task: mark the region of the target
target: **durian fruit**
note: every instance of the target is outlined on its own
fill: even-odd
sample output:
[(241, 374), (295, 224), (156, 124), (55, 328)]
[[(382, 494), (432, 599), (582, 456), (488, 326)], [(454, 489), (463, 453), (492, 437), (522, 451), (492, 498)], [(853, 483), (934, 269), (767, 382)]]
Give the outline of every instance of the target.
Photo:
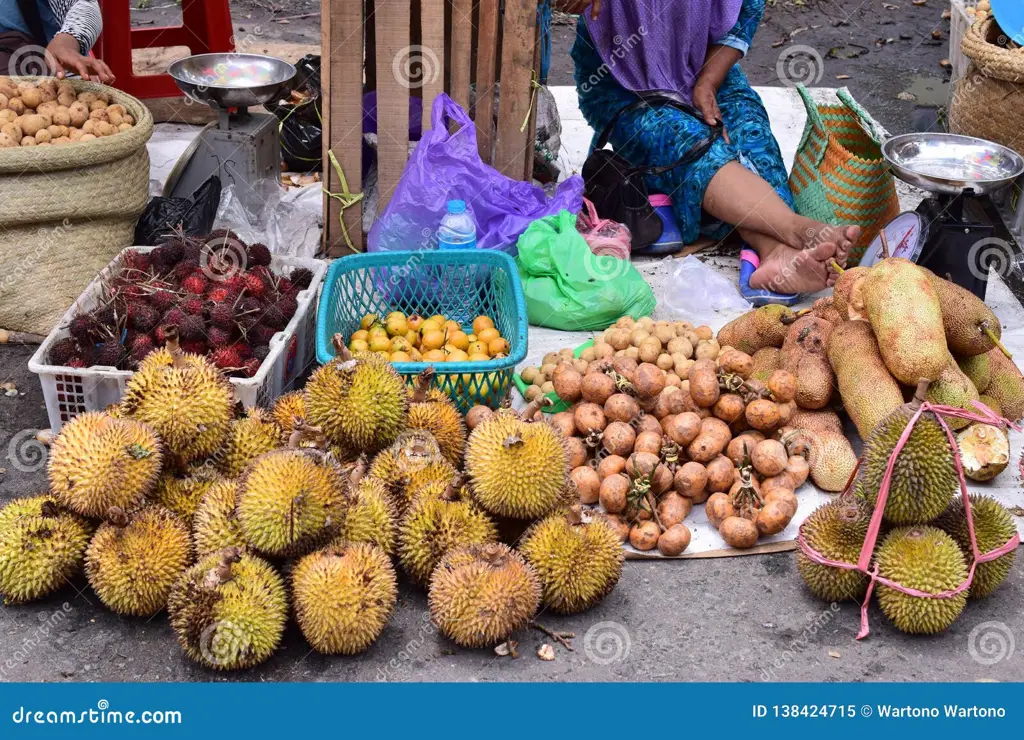
[(123, 415), (147, 424), (154, 429), (177, 464), (182, 465), (213, 454), (225, 440), (234, 411), (234, 391), (228, 379), (214, 366), (201, 356), (182, 353), (178, 346), (176, 327), (167, 327), (168, 337), (165, 348), (149, 353), (126, 385), (121, 404)]
[(428, 599), (432, 620), (444, 635), (462, 647), (471, 648), (489, 647), (508, 638), (514, 631), (526, 627), (540, 605), (541, 589), (540, 582), (533, 568), (525, 562), (521, 554), (502, 544), (474, 545), (450, 551), (432, 573)]
[(766, 347), (782, 347), (795, 314), (788, 307), (777, 304), (770, 304), (750, 311), (725, 325), (718, 333), (718, 341), (723, 346), (731, 346), (740, 351), (752, 355), (759, 350)]
[(410, 401), (408, 423), (409, 429), (420, 429), (429, 432), (435, 439), (447, 461), (457, 468), (461, 463), (465, 448), (467, 432), (463, 417), (446, 393), (430, 386), (434, 376), (434, 367), (429, 367), (417, 377), (416, 387), (410, 392)]
[(31, 497), (14, 499), (0, 509), (0, 592), (5, 604), (19, 604), (41, 598), (57, 590), (81, 569), (90, 534), (89, 525), (84, 519), (58, 506), (55, 496), (40, 495)]
[(247, 541), (239, 523), (236, 510), (238, 486), (237, 480), (220, 480), (212, 484), (200, 502), (193, 519), (193, 536), (195, 551), (199, 558), (227, 547), (245, 547)]
[(294, 602), (297, 621), (305, 638), (314, 649), (325, 654), (354, 655), (367, 649), (382, 633), (395, 607), (397, 600), (397, 580), (394, 568), (388, 557), (380, 548), (368, 543), (354, 543), (346, 545), (334, 545), (303, 557), (297, 564), (292, 574)]
[[(829, 560), (856, 564), (866, 538), (872, 510), (863, 502), (854, 498), (840, 499), (824, 504), (811, 513), (801, 526), (801, 533), (806, 543), (813, 549)], [(865, 594), (869, 579), (867, 575), (855, 570), (846, 570), (816, 563), (798, 549), (797, 554), (798, 571), (810, 590), (818, 597), (826, 601), (835, 602), (849, 599), (860, 600)]]
[(296, 421), (305, 421), (305, 394), (301, 391), (294, 391), (283, 395), (276, 402), (271, 411), (272, 419), (281, 431), (282, 435), (282, 441), (286, 442), (294, 428)]
[(132, 510), (141, 505), (145, 496), (152, 490), (161, 469), (162, 457), (160, 441), (150, 427), (134, 421), (115, 419), (103, 413), (87, 412), (66, 423), (52, 444), (48, 469), (51, 491), (61, 505), (80, 515), (101, 519), (112, 506)]
[(831, 335), (827, 352), (831, 366), (836, 375), (838, 387), (845, 409), (856, 426), (862, 439), (867, 437), (880, 421), (903, 404), (903, 395), (899, 385), (889, 372), (884, 363), (876, 340), (869, 323), (862, 321), (847, 321), (836, 326)]
[(185, 522), (190, 524), (205, 494), (217, 483), (221, 480), (220, 476), (208, 469), (204, 469), (193, 474), (183, 477), (171, 472), (166, 473), (159, 478), (152, 496), (153, 502), (162, 505), (177, 515)]
[(232, 422), (225, 443), (216, 456), (219, 468), (224, 475), (230, 478), (239, 477), (250, 462), (260, 455), (280, 447), (281, 443), (282, 431), (273, 420), (269, 412), (259, 408), (253, 408), (248, 411), (245, 417)]
[(971, 381), (980, 393), (984, 393), (991, 381), (991, 376), (992, 370), (988, 353), (969, 357), (957, 357), (956, 361), (961, 370)]
[(210, 554), (185, 572), (172, 589), (167, 603), (171, 622), (180, 644), (189, 658), (207, 667), (222, 670), (246, 669), (265, 661), (279, 645), (288, 614), (288, 605), (284, 583), (278, 573), (265, 561), (238, 548), (226, 548)]
[(535, 524), (528, 532), (519, 548), (529, 564), (535, 569), (542, 584), (543, 605), (560, 614), (574, 614), (589, 609), (609, 594), (620, 579), (624, 556), (619, 536), (603, 518), (585, 517), (581, 507), (577, 503), (565, 514), (555, 514)]
[[(920, 525), (894, 529), (885, 538), (876, 551), (876, 562), (880, 576), (903, 586), (931, 594), (937, 594), (956, 589), (967, 579), (968, 569), (961, 550), (948, 534), (932, 526)], [(959, 617), (967, 601), (966, 593), (962, 592), (949, 598), (924, 598), (912, 596), (880, 583), (876, 591), (881, 610), (899, 630), (913, 634), (933, 634), (945, 630)]]
[[(974, 527), (979, 553), (984, 554), (1005, 545), (1017, 532), (1013, 517), (1002, 505), (993, 498), (976, 494), (969, 496)], [(969, 594), (970, 598), (982, 598), (991, 594), (1006, 578), (1015, 560), (1015, 549), (995, 559), (979, 563), (976, 568)], [(957, 497), (935, 523), (937, 527), (949, 534), (958, 545), (969, 567), (974, 561), (966, 515), (961, 496)]]
[(251, 463), (240, 480), (237, 501), (237, 517), (248, 544), (265, 555), (276, 557), (294, 557), (308, 553), (325, 543), (335, 534), (343, 519), (347, 502), (345, 495), (345, 482), (341, 470), (331, 456), (318, 450), (296, 447), (298, 431), (293, 433), (292, 447), (265, 453)]
[(442, 463), (445, 470), (451, 469), (454, 474), (454, 469), (442, 455), (439, 445), (430, 432), (423, 430), (403, 431), (394, 442), (375, 456), (369, 470), (369, 476), (381, 481), (390, 493), (400, 499), (405, 498), (401, 495), (403, 489), (408, 483), (412, 475), (434, 463)]
[[(973, 401), (979, 400), (979, 393), (975, 386), (969, 378), (960, 368), (951, 355), (946, 366), (938, 378), (929, 385), (926, 395), (926, 400), (933, 405), (944, 405), (963, 409), (972, 412), (977, 412), (977, 408), (973, 405)], [(946, 417), (945, 421), (952, 431), (957, 431), (967, 426), (972, 422), (955, 417)]]
[(348, 504), (335, 543), (367, 543), (375, 545), (389, 555), (393, 555), (396, 549), (398, 513), (391, 496), (382, 482), (374, 478), (364, 476), (365, 468), (359, 466), (349, 475)]
[(498, 530), (491, 518), (462, 493), (461, 481), (447, 485), (445, 493), (435, 497), (421, 497), (413, 502), (400, 525), (398, 540), (398, 556), (400, 564), (413, 581), (424, 588), (429, 584), (432, 572), (444, 556), (453, 549), (471, 545), (479, 545), (498, 542)]
[[(510, 411), (494, 415), (475, 428), (468, 442), (465, 463), (476, 501), (490, 514), (516, 519), (536, 519), (551, 513), (562, 497), (568, 484), (569, 456), (563, 437), (547, 422), (526, 422)], [(524, 418), (531, 418), (536, 409), (532, 404), (524, 412)]]
[[(884, 513), (884, 521), (896, 525), (920, 524), (932, 521), (944, 511), (959, 488), (959, 479), (955, 468), (954, 454), (945, 432), (934, 415), (929, 412), (920, 417), (895, 463)], [(912, 416), (920, 406), (928, 384), (921, 383), (913, 400), (891, 414), (878, 425), (865, 442), (863, 453), (863, 472), (864, 494), (870, 504), (874, 506), (890, 457)]]
[(961, 463), (965, 476), (971, 480), (983, 482), (993, 479), (1004, 471), (1009, 464), (1010, 452), (1010, 444), (1007, 432), (999, 427), (975, 422), (956, 436), (961, 458)]
[(89, 544), (85, 562), (87, 579), (102, 602), (115, 613), (128, 616), (151, 616), (165, 607), (171, 588), (191, 561), (192, 546), (188, 529), (180, 518), (162, 506), (151, 505), (129, 515), (117, 507), (111, 510), (108, 521), (100, 526)]
[(388, 361), (373, 353), (359, 353), (355, 357), (346, 347), (340, 335), (336, 335), (334, 341), (337, 354), (336, 358), (316, 371), (309, 380), (305, 388), (306, 422), (321, 427), (330, 442), (368, 453), (374, 453), (390, 445), (406, 426), (408, 415), (408, 394), (403, 380)]
[(967, 357), (981, 355), (991, 350), (1001, 335), (1001, 324), (992, 310), (980, 299), (971, 292), (962, 287), (931, 272), (926, 270), (939, 301), (948, 347), (954, 354)]
[(992, 350), (987, 354), (991, 371), (991, 381), (985, 390), (985, 394), (995, 398), (1001, 407), (1003, 416), (1012, 421), (1017, 421), (1024, 417), (1024, 377), (1014, 362), (997, 348)]

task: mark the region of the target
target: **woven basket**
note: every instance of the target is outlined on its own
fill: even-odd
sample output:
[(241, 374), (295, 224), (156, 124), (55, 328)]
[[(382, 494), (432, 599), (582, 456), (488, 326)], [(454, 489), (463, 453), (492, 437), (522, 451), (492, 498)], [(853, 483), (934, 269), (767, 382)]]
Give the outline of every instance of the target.
[(1024, 104), (1024, 53), (999, 46), (995, 43), (1003, 36), (998, 24), (992, 18), (976, 22), (964, 36), (961, 48), (970, 61), (966, 75), (954, 85), (949, 112), (949, 123), (951, 132), (993, 141), (1018, 151), (1024, 149), (1024, 135), (1021, 130), (1021, 111)]
[[(131, 130), (92, 141), (53, 146), (0, 149), (0, 287), (0, 328), (46, 335), (94, 277), (121, 249), (132, 244), (135, 224), (149, 198), (149, 158), (146, 146), (154, 128), (150, 111), (136, 98), (96, 83), (70, 81), (78, 92), (108, 92), (113, 102), (123, 105), (136, 122)], [(13, 77), (13, 82), (37, 81), (41, 78)]]
[(876, 131), (874, 121), (856, 102), (845, 88), (838, 91), (839, 105), (818, 105), (804, 86), (799, 84), (798, 89), (807, 109), (807, 122), (789, 181), (798, 214), (826, 223), (861, 226), (862, 236), (850, 251), (847, 266), (855, 266), (882, 227), (899, 214), (900, 209), (894, 181), (881, 153), (881, 135)]

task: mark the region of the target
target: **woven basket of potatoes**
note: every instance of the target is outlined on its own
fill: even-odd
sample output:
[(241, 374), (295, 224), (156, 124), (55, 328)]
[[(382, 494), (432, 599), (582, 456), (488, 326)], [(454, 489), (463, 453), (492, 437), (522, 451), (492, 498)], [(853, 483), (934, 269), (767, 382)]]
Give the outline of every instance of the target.
[(0, 76), (0, 262), (5, 268), (0, 278), (0, 328), (46, 334), (97, 273), (123, 248), (132, 244), (135, 224), (149, 198), (149, 159), (146, 145), (153, 132), (153, 117), (138, 99), (97, 83), (49, 78)]

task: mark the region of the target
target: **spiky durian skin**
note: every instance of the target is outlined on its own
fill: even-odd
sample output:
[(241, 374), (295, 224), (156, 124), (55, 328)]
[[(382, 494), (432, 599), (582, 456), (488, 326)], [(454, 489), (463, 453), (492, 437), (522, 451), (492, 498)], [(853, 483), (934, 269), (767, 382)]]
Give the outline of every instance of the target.
[[(969, 497), (979, 553), (984, 554), (1004, 545), (1017, 533), (1016, 525), (1010, 513), (996, 499), (972, 493)], [(1006, 578), (1014, 562), (1016, 550), (1012, 550), (996, 559), (979, 563), (976, 568), (969, 594), (970, 598), (982, 598), (991, 594)], [(961, 497), (957, 497), (934, 525), (950, 535), (960, 548), (969, 567), (973, 560), (966, 514)]]
[(465, 448), (467, 432), (463, 417), (447, 395), (436, 388), (428, 390), (425, 402), (411, 404), (409, 410), (408, 425), (409, 429), (420, 429), (432, 434), (446, 460), (457, 468), (461, 463)]
[(295, 557), (312, 551), (330, 539), (340, 525), (345, 511), (344, 483), (339, 467), (327, 456), (312, 450), (283, 449), (266, 453), (252, 462), (240, 481), (237, 503), (237, 518), (249, 545), (267, 556)]
[(54, 496), (41, 495), (33, 497), (14, 499), (0, 510), (0, 592), (6, 604), (19, 604), (41, 598), (57, 590), (81, 569), (90, 534), (89, 525), (84, 519), (64, 509), (58, 509), (58, 502)]
[(220, 476), (204, 473), (184, 477), (180, 477), (170, 473), (166, 473), (159, 478), (152, 496), (153, 502), (160, 504), (174, 513), (187, 523), (191, 523), (202, 499), (214, 484), (221, 480)]
[(163, 459), (160, 442), (153, 429), (136, 421), (115, 419), (103, 413), (88, 412), (66, 423), (52, 445), (48, 469), (51, 491), (61, 505), (83, 516), (102, 519), (114, 505), (128, 511), (137, 508), (152, 489), (159, 475)]
[(571, 524), (565, 515), (555, 514), (539, 522), (531, 528), (519, 548), (529, 564), (533, 567), (541, 581), (544, 606), (560, 614), (574, 614), (587, 610), (603, 599), (617, 584), (621, 575), (624, 554), (619, 537), (605, 521), (597, 519), (581, 524)]
[(294, 429), (295, 423), (300, 420), (304, 420), (306, 414), (304, 393), (300, 391), (294, 391), (283, 395), (275, 402), (271, 412), (272, 419), (281, 431), (282, 441), (287, 441), (288, 437)]
[(398, 514), (387, 490), (381, 482), (372, 478), (364, 478), (354, 486), (349, 496), (349, 504), (344, 516), (344, 521), (334, 542), (338, 544), (343, 542), (352, 543), (367, 543), (375, 545), (389, 555), (393, 555), (396, 547)]
[(230, 565), (230, 579), (220, 583), (214, 572), (220, 566), (223, 550), (208, 555), (184, 573), (172, 589), (167, 603), (171, 624), (186, 655), (192, 660), (210, 668), (221, 670), (245, 669), (265, 661), (279, 645), (288, 613), (285, 585), (280, 575), (265, 560), (244, 552), (240, 560)]
[(443, 491), (458, 477), (458, 471), (442, 457), (414, 470), (407, 475), (400, 486), (395, 500), (401, 508), (405, 509), (418, 499), (426, 491), (439, 489)]
[[(854, 564), (858, 561), (866, 537), (872, 509), (863, 501), (851, 496), (850, 500), (837, 500), (824, 504), (811, 513), (801, 527), (801, 534), (808, 545), (827, 559)], [(831, 602), (862, 599), (869, 582), (868, 576), (856, 570), (846, 570), (816, 563), (798, 549), (797, 554), (797, 565), (799, 573), (808, 587), (818, 598)]]
[(391, 493), (398, 495), (412, 473), (434, 463), (446, 462), (434, 436), (425, 430), (414, 430), (401, 433), (389, 447), (381, 451), (375, 456), (367, 475), (382, 481)]
[[(948, 534), (932, 526), (916, 526), (893, 529), (875, 552), (879, 575), (903, 586), (932, 594), (936, 594), (955, 589), (967, 579), (968, 569), (961, 550)], [(880, 583), (877, 589), (879, 604), (883, 612), (900, 631), (915, 634), (933, 634), (945, 630), (958, 618), (968, 600), (965, 591), (945, 599), (915, 597)]]
[(122, 414), (151, 426), (166, 446), (166, 451), (182, 464), (213, 454), (225, 440), (234, 411), (234, 392), (227, 378), (215, 367), (198, 355), (183, 355), (184, 368), (176, 368), (171, 353), (163, 348), (147, 356), (127, 384), (121, 402)]
[(238, 482), (229, 480), (222, 480), (213, 483), (200, 502), (193, 519), (193, 536), (195, 551), (200, 558), (226, 547), (244, 547), (247, 543), (236, 513)]
[(432, 572), (446, 554), (453, 549), (473, 545), (482, 545), (498, 541), (498, 531), (496, 525), (487, 514), (478, 508), (470, 500), (452, 501), (424, 497), (413, 503), (403, 519), (399, 529), (398, 546), (399, 561), (404, 570), (417, 585), (426, 588), (430, 582)]
[(450, 551), (436, 568), (431, 578), (428, 601), (433, 622), (444, 635), (462, 647), (479, 648), (492, 646), (526, 625), (536, 612), (541, 599), (541, 585), (536, 574), (519, 553), (500, 543), (465, 547)]
[(305, 388), (305, 403), (308, 423), (321, 427), (328, 439), (347, 448), (374, 453), (391, 444), (406, 425), (409, 401), (404, 382), (390, 363), (372, 353), (358, 353), (355, 359), (346, 361), (336, 359), (318, 369), (312, 376)]
[(90, 584), (102, 602), (115, 613), (130, 616), (151, 616), (165, 607), (170, 589), (191, 561), (192, 547), (188, 529), (180, 518), (162, 506), (152, 505), (142, 509), (132, 515), (124, 528), (108, 522), (101, 525), (90, 542), (85, 558), (86, 574)]
[(293, 594), (297, 622), (306, 639), (315, 650), (327, 654), (354, 655), (367, 649), (382, 633), (397, 603), (397, 577), (389, 558), (380, 548), (368, 543), (354, 543), (344, 546), (332, 546), (306, 556), (299, 561), (292, 574)]
[[(960, 487), (951, 447), (944, 431), (932, 413), (925, 413), (918, 420), (893, 469), (892, 479), (883, 517), (886, 522), (897, 525), (927, 523), (940, 516)], [(891, 454), (909, 421), (904, 409), (892, 413), (875, 428), (865, 442), (863, 456), (863, 480), (866, 499), (873, 507)]]
[(518, 519), (532, 519), (545, 516), (554, 509), (567, 485), (569, 463), (568, 452), (561, 437), (550, 424), (542, 422), (528, 423), (508, 414), (497, 414), (478, 426), (470, 437), (466, 454), (466, 469), (472, 482), (475, 498), (485, 510), (495, 515)]
[(249, 410), (245, 417), (232, 422), (225, 443), (216, 455), (219, 469), (226, 477), (233, 478), (240, 476), (251, 461), (260, 455), (280, 447), (282, 434), (280, 427), (272, 420), (269, 413), (258, 408)]

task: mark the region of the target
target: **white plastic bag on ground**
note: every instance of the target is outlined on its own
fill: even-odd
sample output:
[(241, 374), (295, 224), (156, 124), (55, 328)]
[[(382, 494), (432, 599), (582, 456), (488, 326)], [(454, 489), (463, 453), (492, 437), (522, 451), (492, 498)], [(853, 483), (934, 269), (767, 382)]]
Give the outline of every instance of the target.
[(688, 320), (695, 324), (712, 323), (719, 313), (742, 313), (753, 307), (742, 297), (735, 282), (707, 265), (696, 256), (690, 255), (680, 260), (676, 260), (667, 283), (667, 294), (663, 303), (681, 320)]

